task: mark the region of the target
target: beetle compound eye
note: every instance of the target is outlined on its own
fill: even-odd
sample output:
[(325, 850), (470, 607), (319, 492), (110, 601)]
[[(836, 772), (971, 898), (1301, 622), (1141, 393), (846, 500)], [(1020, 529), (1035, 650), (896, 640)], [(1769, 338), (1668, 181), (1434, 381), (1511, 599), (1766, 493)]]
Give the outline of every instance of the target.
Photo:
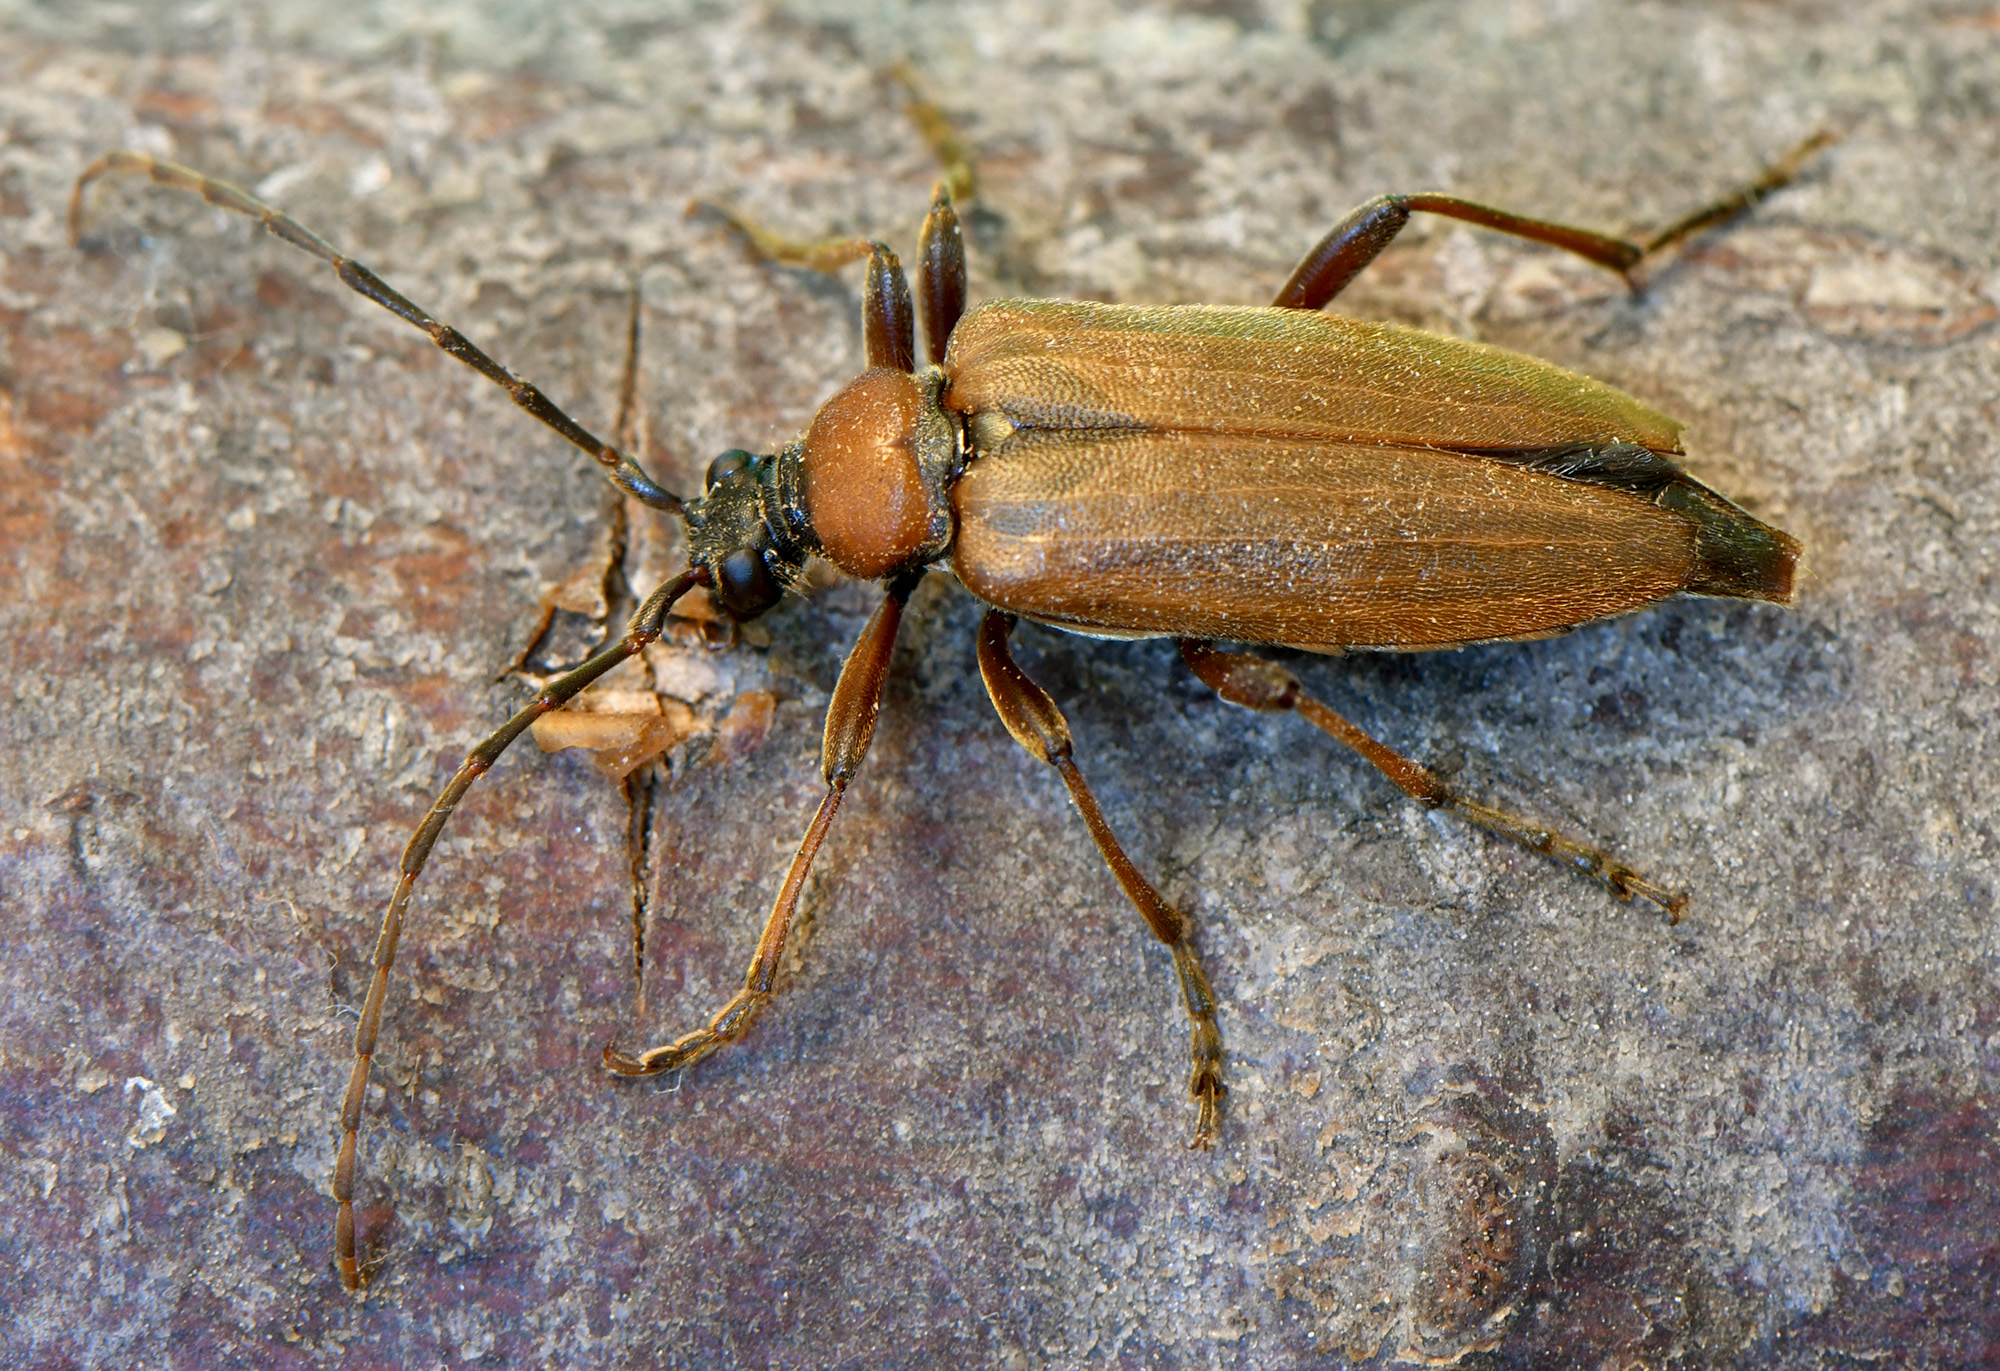
[(714, 567), (714, 597), (724, 610), (739, 621), (753, 619), (772, 608), (782, 596), (782, 590), (771, 573), (761, 552), (753, 548), (737, 548)]
[(717, 456), (708, 466), (705, 479), (705, 488), (710, 490), (738, 473), (749, 469), (752, 463), (752, 455), (745, 450), (731, 449)]

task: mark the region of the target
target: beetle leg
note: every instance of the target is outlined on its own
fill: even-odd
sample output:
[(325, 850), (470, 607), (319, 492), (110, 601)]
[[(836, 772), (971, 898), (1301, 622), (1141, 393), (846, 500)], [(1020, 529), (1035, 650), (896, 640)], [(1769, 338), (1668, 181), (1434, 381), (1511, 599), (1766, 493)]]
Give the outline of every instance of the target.
[[(912, 65), (900, 60), (886, 74), (907, 93), (909, 115), (944, 166), (945, 176), (934, 186), (932, 205), (923, 227), (918, 260), (918, 284), (930, 361), (942, 363), (951, 331), (964, 310), (966, 293), (963, 237), (952, 203), (953, 194), (970, 201), (976, 193), (969, 152), (946, 114), (920, 92)], [(742, 234), (758, 257), (828, 273), (867, 255), (871, 260), (866, 296), (865, 329), (869, 366), (914, 370), (914, 335), (909, 291), (896, 256), (881, 243), (859, 238), (791, 239), (765, 229), (720, 206), (697, 201), (689, 207), (717, 212)]]
[[(592, 634), (599, 633), (608, 614), (619, 569), (624, 560), (629, 530), (624, 498), (615, 494), (608, 505), (605, 527), (592, 551), (592, 561), (541, 593), (537, 617), (517, 654), (496, 680), (510, 675), (533, 676), (529, 663), (549, 635), (559, 609), (590, 617)], [(644, 419), (638, 403), (638, 367), (641, 339), (641, 295), (636, 278), (629, 291), (625, 354), (621, 370), (617, 415), (613, 428), (614, 442), (621, 451), (639, 451), (649, 442), (642, 434)]]
[(888, 69), (887, 76), (902, 87), (908, 99), (906, 112), (944, 169), (943, 185), (958, 199), (970, 201), (977, 197), (976, 179), (969, 148), (948, 114), (925, 96), (917, 81), (915, 67), (906, 59), (900, 59)]
[[(615, 766), (624, 768), (618, 779), (628, 809), (627, 852), (631, 883), (632, 961), (637, 1012), (645, 1013), (645, 935), (648, 893), (646, 875), (655, 785), (652, 772), (637, 772), (637, 768), (668, 745), (663, 739), (672, 736), (654, 717), (631, 724), (641, 741), (624, 749)], [(631, 281), (624, 361), (621, 369), (617, 413), (613, 427), (614, 439), (624, 451), (645, 451), (652, 440), (647, 419), (639, 400), (638, 380), (642, 337), (641, 324), (642, 295), (638, 277)], [(608, 600), (614, 573), (624, 564), (630, 531), (624, 500), (616, 500), (611, 511), (610, 545), (602, 584)], [(596, 753), (600, 767), (607, 767), (605, 751)]]
[(332, 1183), (336, 1204), (335, 1263), (345, 1286), (358, 1290), (365, 1282), (356, 1258), (352, 1199), (359, 1125), (385, 1003), (389, 975), (394, 964), (410, 895), (444, 826), (474, 781), (495, 764), (510, 744), (536, 720), (558, 708), (606, 673), (657, 640), (672, 604), (709, 575), (704, 568), (692, 568), (656, 590), (633, 615), (622, 638), (542, 689), (538, 696), (470, 752), (411, 837), (399, 862), (399, 878), (383, 916), (373, 957), (373, 974), (355, 1032), (352, 1070), (341, 1108), (341, 1131)]
[(1644, 257), (1651, 258), (1673, 245), (1720, 224), (1753, 207), (1769, 195), (1797, 178), (1821, 151), (1839, 141), (1840, 135), (1830, 130), (1820, 130), (1799, 143), (1759, 176), (1658, 231), (1642, 243)]
[(882, 243), (873, 243), (864, 298), (864, 335), (869, 368), (890, 368), (908, 373), (915, 369), (915, 326), (911, 295), (904, 272), (896, 255)]
[(1057, 769), (1111, 872), (1157, 937), (1170, 948), (1192, 1028), (1190, 1094), (1197, 1101), (1198, 1119), (1191, 1146), (1206, 1149), (1212, 1142), (1225, 1089), (1221, 1073), (1222, 1045), (1215, 1015), (1214, 997), (1190, 943), (1191, 920), (1166, 902), (1133, 865), (1114, 836), (1072, 758), (1072, 744), (1066, 721), (1053, 700), (1013, 660), (1007, 642), (1014, 618), (997, 610), (989, 610), (980, 627), (977, 652), (981, 673), (997, 712), (1014, 739), (1033, 756)]
[(965, 307), (967, 290), (963, 235), (945, 182), (941, 181), (934, 187), (932, 205), (923, 225), (918, 256), (918, 288), (929, 360), (942, 365), (952, 332)]
[(720, 218), (741, 237), (753, 256), (761, 260), (830, 274), (870, 255), (875, 244), (870, 239), (838, 236), (814, 239), (794, 239), (765, 228), (724, 205), (712, 201), (692, 200), (686, 208), (688, 215), (710, 214)]
[(618, 407), (613, 429), (615, 440), (626, 450), (638, 450), (647, 439), (642, 433), (644, 417), (638, 406), (638, 375), (641, 344), (641, 313), (642, 299), (639, 281), (634, 277), (629, 294), (625, 353), (621, 369)]
[(806, 877), (847, 788), (866, 755), (872, 736), (903, 606), (916, 583), (914, 575), (894, 581), (846, 659), (828, 707), (823, 743), (823, 776), (827, 789), (800, 843), (762, 932), (742, 988), (705, 1025), (670, 1042), (632, 1057), (607, 1044), (603, 1052), (603, 1066), (621, 1076), (649, 1076), (686, 1067), (745, 1034), (773, 992), (782, 955)]
[(1302, 259), (1272, 303), (1277, 307), (1316, 309), (1323, 307), (1385, 248), (1418, 210), (1436, 213), (1567, 250), (1616, 271), (1627, 272), (1645, 253), (1640, 245), (1581, 229), (1517, 215), (1439, 193), (1391, 194), (1375, 197), (1348, 214)]
[(1599, 850), (1516, 815), (1462, 797), (1432, 772), (1383, 745), (1304, 690), (1295, 676), (1276, 664), (1251, 654), (1222, 652), (1202, 641), (1181, 639), (1182, 655), (1198, 677), (1225, 701), (1257, 711), (1292, 711), (1361, 755), (1412, 798), (1429, 807), (1450, 809), (1472, 822), (1552, 858), (1596, 880), (1624, 900), (1638, 895), (1661, 907), (1676, 924), (1685, 908), (1688, 895), (1665, 888)]
[(907, 372), (914, 370), (915, 325), (908, 283), (897, 255), (882, 242), (860, 238), (790, 239), (763, 228), (724, 207), (704, 202), (693, 202), (689, 210), (707, 210), (722, 217), (743, 236), (753, 253), (763, 260), (830, 273), (866, 256), (870, 263), (864, 294), (864, 334), (866, 357), (870, 368), (890, 368)]
[(1272, 303), (1278, 307), (1316, 309), (1323, 307), (1388, 245), (1416, 211), (1434, 213), (1565, 250), (1623, 275), (1635, 291), (1639, 285), (1633, 273), (1642, 261), (1687, 238), (1737, 215), (1796, 178), (1817, 153), (1835, 140), (1831, 133), (1820, 132), (1805, 140), (1758, 177), (1651, 236), (1642, 243), (1604, 235), (1586, 229), (1520, 215), (1438, 192), (1378, 196), (1349, 213), (1303, 258)]
[(155, 184), (197, 193), (210, 205), (258, 221), (268, 233), (331, 266), (344, 284), (429, 335), (437, 347), (507, 391), (516, 404), (598, 462), (613, 485), (654, 508), (677, 513), (683, 503), (652, 480), (628, 456), (595, 437), (530, 384), (515, 376), (454, 328), (439, 321), (390, 287), (368, 267), (342, 255), (312, 231), (236, 186), (138, 151), (118, 150), (100, 156), (82, 172), (72, 190), (66, 214), (70, 241), (81, 242), (82, 201), (91, 182), (111, 173), (145, 173)]

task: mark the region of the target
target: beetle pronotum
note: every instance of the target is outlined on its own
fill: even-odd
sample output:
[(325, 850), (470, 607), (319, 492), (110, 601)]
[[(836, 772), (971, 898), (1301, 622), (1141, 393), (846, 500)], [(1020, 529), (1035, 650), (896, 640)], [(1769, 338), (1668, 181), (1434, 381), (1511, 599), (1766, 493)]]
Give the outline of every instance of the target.
[[(1003, 723), (1023, 748), (1058, 772), (1110, 871), (1172, 957), (1190, 1022), (1196, 1147), (1210, 1144), (1225, 1091), (1214, 1000), (1189, 940), (1190, 924), (1127, 859), (1076, 765), (1063, 713), (1009, 653), (1016, 616), (1102, 637), (1174, 636), (1190, 669), (1225, 701), (1255, 710), (1292, 711), (1363, 756), (1406, 793), (1579, 869), (1621, 897), (1644, 896), (1678, 919), (1686, 899), (1589, 845), (1471, 799), (1362, 732), (1273, 662), (1216, 643), (1417, 650), (1552, 634), (1682, 592), (1788, 603), (1799, 545), (1693, 480), (1677, 465), (1680, 425), (1628, 395), (1548, 363), (1472, 342), (1318, 312), (1422, 210), (1547, 244), (1630, 275), (1646, 258), (1783, 186), (1825, 140), (1813, 138), (1753, 183), (1639, 244), (1434, 193), (1380, 196), (1349, 214), (1307, 254), (1268, 308), (998, 301), (967, 311), (962, 233), (942, 185), (922, 229), (915, 304), (896, 255), (880, 243), (853, 241), (825, 260), (869, 258), (864, 315), (868, 370), (825, 402), (800, 438), (776, 454), (724, 453), (709, 465), (703, 494), (684, 502), (477, 347), (298, 223), (238, 188), (136, 151), (110, 152), (81, 173), (68, 210), (75, 239), (85, 187), (107, 173), (141, 173), (243, 216), (330, 265), (348, 286), (412, 324), (602, 465), (616, 488), (685, 522), (690, 566), (645, 598), (618, 641), (556, 679), (468, 755), (408, 842), (378, 936), (343, 1106), (334, 1178), (336, 1266), (345, 1285), (363, 1285), (352, 1216), (357, 1130), (410, 891), (458, 800), (526, 728), (658, 638), (674, 602), (700, 585), (738, 622), (768, 612), (816, 556), (887, 591), (846, 660), (828, 706), (823, 747), (824, 791), (767, 919), (742, 989), (703, 1026), (635, 1056), (607, 1046), (604, 1066), (628, 1077), (680, 1070), (743, 1035), (770, 996), (805, 877), (871, 741), (901, 611), (921, 575), (942, 567), (989, 607), (977, 637), (978, 668)], [(915, 365), (916, 312), (921, 311), (930, 364)]]

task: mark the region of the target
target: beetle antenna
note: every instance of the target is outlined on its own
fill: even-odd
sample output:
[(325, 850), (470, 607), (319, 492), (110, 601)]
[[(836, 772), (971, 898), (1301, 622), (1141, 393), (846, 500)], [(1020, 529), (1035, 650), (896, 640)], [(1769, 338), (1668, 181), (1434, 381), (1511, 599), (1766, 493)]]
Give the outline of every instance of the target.
[(411, 891), (447, 821), (470, 787), (535, 720), (563, 705), (600, 677), (643, 650), (660, 636), (670, 607), (697, 585), (707, 585), (713, 580), (708, 567), (697, 564), (655, 590), (629, 620), (623, 636), (547, 686), (495, 732), (470, 751), (409, 840), (401, 859), (399, 879), (383, 915), (373, 958), (373, 976), (355, 1032), (353, 1066), (341, 1109), (341, 1131), (334, 1171), (333, 1192), (336, 1203), (335, 1264), (348, 1289), (362, 1289), (366, 1279), (356, 1260), (353, 1186), (360, 1119), (386, 997), (389, 974), (395, 958)]
[(83, 196), (90, 183), (111, 173), (144, 173), (156, 184), (199, 194), (210, 205), (258, 221), (267, 233), (327, 263), (350, 288), (426, 333), (437, 347), (507, 391), (514, 403), (600, 463), (612, 485), (652, 508), (675, 514), (682, 511), (682, 499), (661, 487), (628, 456), (591, 434), (533, 385), (517, 377), (454, 328), (439, 321), (386, 284), (372, 270), (339, 252), (317, 234), (233, 184), (216, 180), (191, 169), (132, 150), (116, 150), (100, 156), (85, 169), (73, 187), (67, 210), (67, 229), (72, 244), (80, 242)]

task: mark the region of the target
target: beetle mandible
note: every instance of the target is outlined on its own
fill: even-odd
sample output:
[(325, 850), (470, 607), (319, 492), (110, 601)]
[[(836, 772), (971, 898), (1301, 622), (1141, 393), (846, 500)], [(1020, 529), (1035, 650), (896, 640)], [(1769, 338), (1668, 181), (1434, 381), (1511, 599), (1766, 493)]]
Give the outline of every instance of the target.
[[(725, 452), (709, 464), (702, 494), (683, 501), (475, 345), (288, 216), (234, 186), (135, 150), (106, 153), (80, 174), (68, 210), (76, 241), (86, 186), (108, 173), (135, 173), (199, 195), (329, 264), (347, 286), (412, 324), (603, 466), (614, 487), (686, 523), (689, 567), (645, 598), (619, 639), (551, 683), (467, 756), (407, 843), (378, 937), (343, 1101), (334, 1176), (336, 1268), (348, 1288), (363, 1286), (352, 1213), (358, 1129), (410, 890), (459, 799), (525, 729), (659, 637), (674, 603), (699, 585), (738, 623), (770, 611), (817, 557), (886, 591), (845, 661), (828, 706), (823, 745), (824, 791), (768, 916), (742, 988), (703, 1026), (635, 1056), (607, 1046), (603, 1065), (624, 1076), (682, 1069), (743, 1035), (770, 997), (806, 874), (869, 747), (903, 606), (928, 569), (947, 569), (988, 607), (976, 639), (979, 671), (1007, 731), (1060, 776), (1110, 871), (1172, 958), (1190, 1023), (1195, 1147), (1210, 1145), (1225, 1092), (1215, 1001), (1190, 942), (1191, 925), (1128, 860), (1078, 768), (1062, 711), (1013, 659), (1007, 642), (1017, 616), (1100, 637), (1172, 636), (1193, 672), (1225, 701), (1254, 710), (1292, 711), (1360, 754), (1417, 802), (1451, 811), (1679, 917), (1687, 899), (1589, 845), (1471, 799), (1361, 731), (1275, 663), (1218, 641), (1312, 649), (1423, 650), (1550, 635), (1682, 592), (1789, 603), (1799, 545), (1696, 481), (1678, 465), (1680, 425), (1629, 395), (1546, 362), (1474, 342), (1319, 312), (1421, 210), (1549, 245), (1626, 275), (1662, 250), (1748, 207), (1790, 180), (1827, 139), (1816, 135), (1745, 187), (1637, 243), (1436, 193), (1379, 196), (1350, 213), (1307, 253), (1269, 307), (1131, 306), (1019, 299), (967, 308), (963, 237), (948, 193), (939, 185), (921, 233), (914, 302), (898, 257), (881, 243), (856, 239), (833, 258), (868, 259), (864, 312), (867, 370), (824, 403), (800, 438), (776, 453)], [(915, 364), (919, 312), (930, 362)]]

